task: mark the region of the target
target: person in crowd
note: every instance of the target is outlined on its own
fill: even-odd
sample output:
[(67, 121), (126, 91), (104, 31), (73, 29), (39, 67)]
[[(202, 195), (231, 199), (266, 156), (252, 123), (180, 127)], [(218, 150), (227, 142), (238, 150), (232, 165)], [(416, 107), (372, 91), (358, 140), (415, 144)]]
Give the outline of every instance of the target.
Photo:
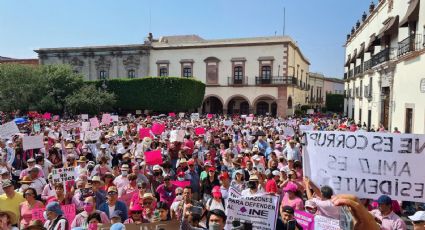
[[(46, 230), (48, 229), (44, 228), (43, 223), (41, 220), (31, 220), (29, 225), (25, 228), (22, 229), (25, 230)], [(13, 230), (13, 228), (11, 229)]]
[(235, 175), (233, 179), (230, 184), (230, 186), (238, 190), (239, 191), (244, 191), (242, 190), (246, 189), (246, 183), (244, 179), (244, 174), (242, 170), (237, 170), (234, 175)]
[(297, 222), (294, 215), (295, 214), (295, 210), (290, 206), (282, 206), (281, 209), (281, 219), (278, 219), (278, 220), (276, 224), (276, 229), (299, 230), (301, 230), (303, 229)]
[(144, 195), (146, 192), (148, 186), (147, 183), (143, 182), (139, 182), (137, 186), (138, 186), (138, 192), (133, 194), (133, 195), (130, 201), (129, 208), (130, 208), (135, 204), (141, 204), (143, 203), (143, 199)]
[(197, 200), (201, 197), (199, 197), (200, 189), (200, 181), (201, 183), (199, 172), (196, 170), (195, 165), (195, 160), (191, 159), (188, 161), (188, 165), (189, 169), (185, 172), (190, 178), (189, 180), (191, 181), (191, 186), (193, 190), (193, 198)]
[(18, 228), (12, 225), (14, 224), (11, 223), (16, 223), (16, 216), (13, 212), (7, 211), (1, 211), (0, 209), (0, 230), (18, 230)]
[(228, 194), (230, 186), (230, 177), (228, 172), (221, 172), (220, 177), (219, 175), (219, 180), (221, 185), (220, 187), (220, 191), (224, 200), (227, 200), (228, 196)]
[(37, 194), (40, 194), (40, 197), (36, 197), (39, 198), (40, 198), (42, 193), (44, 188), (46, 185), (47, 184), (45, 178), (40, 177), (39, 174), (40, 169), (36, 167), (34, 167), (29, 171), (29, 175), (31, 182), (30, 187), (34, 188), (37, 192)]
[(128, 217), (128, 209), (125, 203), (121, 201), (118, 200), (118, 189), (115, 187), (109, 187), (108, 191), (107, 192), (107, 201), (100, 205), (99, 210), (105, 213), (111, 218), (114, 211), (119, 210), (121, 213), (120, 218), (121, 216), (121, 220), (126, 220)]
[(203, 195), (203, 201), (205, 202), (212, 197), (211, 193), (212, 189), (214, 186), (220, 186), (216, 172), (214, 167), (210, 167), (208, 170), (208, 176), (204, 179), (202, 180), (201, 187), (201, 192)]
[[(164, 176), (164, 183), (159, 186), (158, 187), (156, 191), (157, 194), (159, 194), (160, 201), (167, 203), (168, 206), (170, 207), (176, 195), (175, 192), (177, 186), (171, 183), (171, 179), (169, 175), (165, 175), (167, 176)], [(184, 172), (182, 172), (183, 174), (184, 176)]]
[(109, 223), (109, 219), (106, 213), (96, 209), (96, 204), (95, 197), (91, 196), (88, 197), (84, 199), (83, 207), (83, 211), (77, 214), (74, 219), (71, 225), (72, 228), (77, 227), (87, 227), (87, 225), (90, 221), (88, 217), (93, 214), (95, 214), (95, 213), (99, 215), (100, 219), (99, 223), (103, 223), (105, 224)]
[(380, 225), (382, 229), (401, 230), (407, 230), (406, 225), (402, 219), (396, 214), (392, 211), (392, 200), (389, 196), (385, 195), (381, 195), (377, 200), (378, 204), (378, 209), (372, 210), (371, 213), (375, 218), (375, 221)]
[(2, 186), (4, 193), (5, 194), (0, 195), (0, 210), (7, 211), (13, 213), (13, 214), (15, 218), (11, 219), (11, 223), (12, 225), (16, 225), (17, 223), (17, 219), (20, 215), (20, 204), (25, 201), (26, 201), (21, 193), (19, 193), (14, 190), (14, 186), (11, 180), (3, 180), (2, 182)]
[(223, 198), (222, 197), (220, 186), (214, 186), (212, 190), (212, 198), (209, 199), (206, 203), (206, 210), (209, 211), (214, 209), (218, 209), (224, 211), (225, 211), (225, 202)]
[(413, 214), (415, 215), (408, 216), (408, 217), (411, 222), (413, 226), (413, 230), (425, 230), (425, 211), (418, 211)]
[(45, 185), (41, 194), (41, 199), (44, 201), (46, 201), (48, 198), (56, 195), (56, 191), (55, 191), (53, 182), (52, 178), (52, 174), (50, 173), (48, 176), (48, 181), (46, 185)]
[(241, 194), (243, 196), (250, 196), (259, 195), (265, 192), (263, 191), (265, 190), (259, 189), (259, 180), (257, 175), (251, 175), (248, 182), (247, 183), (247, 189), (243, 190)]
[(44, 227), (50, 230), (67, 230), (69, 229), (69, 225), (68, 221), (64, 216), (64, 215), (63, 211), (62, 211), (59, 203), (54, 201), (55, 202), (50, 202), (46, 207), (46, 215), (47, 219), (44, 225)]
[(159, 214), (154, 216), (156, 217), (155, 218), (153, 222), (160, 222), (169, 221), (171, 218), (169, 210), (168, 204), (164, 202), (158, 202), (157, 205), (156, 210), (155, 212)]
[(69, 192), (65, 192), (65, 188), (63, 183), (55, 183), (54, 186), (55, 191), (55, 195), (50, 197), (46, 200), (46, 203), (49, 203), (53, 201), (59, 202), (61, 205), (65, 205), (73, 203), (72, 202), (72, 194), (68, 191)]
[(143, 197), (142, 205), (143, 211), (143, 217), (144, 219), (149, 221), (153, 219), (154, 217), (154, 211), (156, 207), (156, 199), (153, 195), (152, 193), (145, 193)]
[(314, 215), (315, 214), (317, 213), (317, 204), (312, 200), (307, 200), (304, 205), (305, 209), (306, 212)]
[(143, 217), (142, 212), (143, 214), (143, 209), (140, 204), (136, 203), (129, 209), (129, 218), (124, 221), (124, 224), (131, 224), (129, 223), (139, 224), (143, 223), (150, 222), (149, 220), (144, 220)]
[[(334, 195), (332, 188), (328, 186), (323, 186), (319, 189), (308, 177), (304, 177), (304, 183), (306, 188), (307, 198), (315, 202), (317, 206), (317, 214), (319, 214), (330, 218), (337, 219), (339, 218), (340, 214), (340, 208), (335, 206), (332, 202), (331, 200), (333, 195)], [(313, 197), (312, 189), (314, 192), (315, 197), (314, 195)]]
[(104, 182), (101, 190), (106, 191), (107, 191), (109, 187), (114, 186), (115, 186), (113, 182), (114, 181), (114, 177), (111, 172), (106, 172), (104, 176)]
[(26, 201), (22, 202), (19, 209), (20, 211), (20, 226), (21, 228), (29, 226), (30, 222), (32, 219), (32, 215), (33, 209), (35, 209), (44, 208), (44, 204), (40, 201), (36, 200), (37, 196), (37, 192), (34, 188), (30, 187), (28, 188), (27, 188), (23, 191), (23, 195)]
[(281, 213), (284, 206), (289, 206), (295, 210), (304, 210), (304, 204), (302, 198), (297, 195), (298, 189), (296, 184), (290, 182), (290, 183), (287, 184), (283, 190), (284, 194), (285, 192), (281, 205)]
[(125, 185), (120, 191), (119, 189), (119, 199), (125, 203), (126, 203), (127, 206), (129, 206), (132, 198), (135, 193), (136, 195), (139, 191), (139, 189), (137, 183), (137, 175), (132, 173), (128, 176), (129, 183), (126, 187)]

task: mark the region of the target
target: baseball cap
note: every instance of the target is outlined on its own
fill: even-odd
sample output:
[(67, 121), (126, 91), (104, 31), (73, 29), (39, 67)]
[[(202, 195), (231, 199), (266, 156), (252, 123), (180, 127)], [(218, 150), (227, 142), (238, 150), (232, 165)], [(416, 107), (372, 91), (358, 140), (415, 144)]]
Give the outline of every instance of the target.
[(305, 207), (316, 208), (317, 208), (317, 204), (312, 200), (307, 200), (305, 203)]
[(294, 213), (294, 209), (290, 206), (284, 206), (282, 209), (282, 211), (286, 213), (291, 214), (293, 215)]
[(289, 183), (285, 186), (284, 191), (285, 192), (290, 192), (288, 191), (292, 192), (296, 192), (297, 191), (297, 187), (296, 185), (292, 183)]
[(205, 161), (204, 165), (205, 167), (209, 166), (213, 166), (212, 165), (211, 161)]
[(153, 168), (154, 172), (156, 170), (161, 170), (161, 166), (157, 165), (154, 165)]
[(414, 215), (410, 216), (408, 216), (409, 219), (413, 221), (425, 221), (425, 211), (417, 211)]
[(4, 180), (2, 182), (2, 188), (7, 188), (5, 187), (13, 186), (12, 181), (8, 179)]
[(273, 170), (275, 171), (272, 171), (272, 174), (275, 176), (279, 176), (280, 174), (281, 173), (277, 170)]
[(381, 195), (378, 199), (378, 201), (377, 199), (378, 204), (385, 204), (390, 205), (392, 204), (392, 200), (389, 196), (385, 195)]
[(230, 178), (230, 176), (228, 172), (222, 172), (219, 177), (219, 180), (228, 179)]
[(217, 198), (221, 198), (222, 196), (220, 186), (214, 186), (212, 190), (212, 193), (213, 197)]
[(113, 186), (112, 186), (108, 188), (108, 194), (110, 192), (114, 192), (118, 193), (117, 187)]

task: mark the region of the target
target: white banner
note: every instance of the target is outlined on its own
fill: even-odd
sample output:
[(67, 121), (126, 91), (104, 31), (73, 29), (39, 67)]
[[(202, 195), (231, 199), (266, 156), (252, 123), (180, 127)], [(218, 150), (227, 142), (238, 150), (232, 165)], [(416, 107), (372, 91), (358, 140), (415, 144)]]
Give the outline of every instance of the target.
[(226, 222), (225, 229), (228, 230), (232, 229), (232, 220), (244, 220), (249, 222), (253, 224), (253, 229), (271, 230), (275, 230), (277, 217), (278, 217), (278, 203), (279, 197), (266, 194), (264, 194), (257, 196), (243, 196), (232, 187), (229, 187), (229, 195), (226, 206), (226, 214), (227, 218)]
[(82, 122), (81, 125), (81, 130), (82, 132), (87, 131), (91, 130), (90, 129), (90, 122)]
[(43, 135), (39, 135), (37, 136), (23, 136), (23, 148), (24, 150), (35, 149), (39, 149), (44, 147), (43, 139)]
[(64, 168), (52, 169), (52, 179), (54, 184), (56, 183), (60, 183), (68, 181), (73, 181), (76, 179), (75, 172), (73, 167), (67, 167), (69, 168)]
[(377, 199), (381, 194), (387, 194), (393, 199), (405, 201), (425, 202), (425, 169), (424, 165), (425, 159), (425, 135), (360, 132), (326, 132), (312, 131), (305, 134), (306, 148), (304, 154), (304, 175), (308, 176), (319, 186), (328, 185), (333, 188), (336, 194), (345, 193), (354, 194), (361, 198)]
[(294, 136), (295, 134), (294, 129), (291, 127), (284, 127), (283, 132), (284, 130), (284, 135), (289, 136)]
[(64, 124), (62, 127), (63, 130), (67, 131), (75, 128), (79, 128), (80, 126), (80, 122), (73, 122), (75, 123)]
[(314, 230), (341, 230), (339, 223), (339, 220), (334, 219), (323, 216), (317, 215), (315, 215), (314, 220)]
[(179, 142), (183, 142), (184, 140), (185, 131), (183, 130), (172, 130), (170, 133), (170, 142), (175, 142), (175, 141)]
[(99, 140), (99, 139), (101, 135), (101, 131), (85, 131), (84, 133), (85, 141), (95, 141)]
[(302, 134), (303, 133), (307, 131), (311, 131), (314, 130), (314, 125), (301, 125), (299, 126), (299, 130)]
[(7, 139), (16, 134), (20, 132), (15, 122), (13, 121), (11, 121), (2, 125), (0, 125), (0, 137), (4, 139)]
[(89, 118), (88, 114), (81, 114), (81, 119), (86, 120), (90, 119)]

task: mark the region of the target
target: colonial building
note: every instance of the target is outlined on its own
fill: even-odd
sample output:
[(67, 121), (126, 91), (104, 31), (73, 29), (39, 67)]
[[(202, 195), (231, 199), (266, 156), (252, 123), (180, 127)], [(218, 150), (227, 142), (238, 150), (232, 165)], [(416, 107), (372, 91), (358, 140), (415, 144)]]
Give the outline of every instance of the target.
[(346, 93), (345, 106), (345, 113), (359, 123), (366, 123), (368, 127), (378, 127), (381, 123), (387, 130), (393, 130), (396, 126), (401, 132), (412, 133), (425, 133), (425, 127), (425, 45), (424, 41), (425, 25), (425, 4), (420, 4), (420, 0), (379, 0), (376, 4), (372, 2), (369, 8), (369, 13), (364, 12), (362, 17), (351, 30), (351, 34), (347, 34), (345, 68), (345, 89)]
[(335, 78), (325, 77), (323, 74), (310, 72), (309, 77), (309, 91), (308, 98), (306, 98), (306, 102), (312, 106), (313, 108), (318, 109), (326, 105), (326, 94), (344, 94), (344, 81), (340, 79)]
[(267, 113), (282, 116), (293, 115), (296, 105), (305, 104), (308, 93), (309, 71), (309, 61), (302, 53), (296, 43), (289, 37), (283, 36), (232, 39), (206, 40), (196, 35), (172, 36), (165, 36), (155, 40), (151, 33), (143, 44), (137, 45), (62, 48), (52, 48), (35, 50), (39, 54), (40, 64), (70, 64), (76, 72), (84, 74), (87, 80), (122, 78), (124, 77), (133, 78), (149, 76), (164, 76), (193, 77), (207, 84), (204, 103), (200, 111), (208, 113), (237, 113), (246, 114), (250, 113), (263, 114)]

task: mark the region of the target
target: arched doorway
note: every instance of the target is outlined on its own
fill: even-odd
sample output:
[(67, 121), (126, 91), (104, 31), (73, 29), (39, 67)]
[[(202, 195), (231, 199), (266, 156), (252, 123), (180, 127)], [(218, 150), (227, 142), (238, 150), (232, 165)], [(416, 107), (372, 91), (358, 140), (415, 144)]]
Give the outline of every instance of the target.
[(267, 115), (265, 114), (269, 112), (269, 105), (268, 103), (264, 101), (261, 101), (257, 103), (257, 107), (256, 111), (257, 115)]
[(221, 114), (223, 113), (223, 104), (220, 99), (214, 96), (207, 97), (204, 101), (202, 108), (202, 113)]
[(287, 105), (288, 109), (292, 109), (293, 104), (292, 101), (292, 97), (290, 97), (292, 96), (288, 97)]
[(227, 110), (228, 114), (249, 114), (249, 103), (246, 98), (245, 98), (241, 96), (236, 96), (232, 98), (231, 98), (229, 102), (227, 104)]

